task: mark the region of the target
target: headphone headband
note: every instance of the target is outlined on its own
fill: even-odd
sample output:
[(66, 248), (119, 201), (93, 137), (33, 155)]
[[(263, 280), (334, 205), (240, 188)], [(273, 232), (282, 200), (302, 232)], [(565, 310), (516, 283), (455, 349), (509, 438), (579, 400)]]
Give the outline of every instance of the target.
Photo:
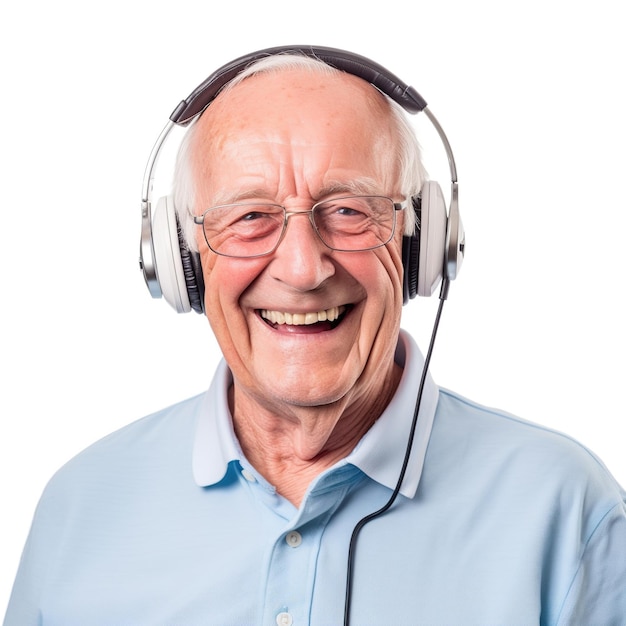
[(399, 104), (409, 113), (418, 113), (426, 107), (427, 103), (415, 89), (406, 84), (382, 66), (358, 54), (329, 47), (311, 46), (282, 46), (260, 50), (235, 59), (215, 71), (175, 108), (169, 119), (176, 124), (185, 126), (195, 117), (203, 112), (223, 87), (253, 62), (269, 56), (292, 53), (318, 59), (335, 68), (357, 76), (370, 83)]

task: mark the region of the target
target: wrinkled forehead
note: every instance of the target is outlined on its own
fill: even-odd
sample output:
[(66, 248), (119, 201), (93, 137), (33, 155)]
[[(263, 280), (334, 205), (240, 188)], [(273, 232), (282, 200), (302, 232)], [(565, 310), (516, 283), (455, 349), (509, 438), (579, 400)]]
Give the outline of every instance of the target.
[(229, 91), (220, 95), (204, 113), (198, 123), (192, 166), (199, 207), (223, 203), (242, 194), (251, 194), (282, 201), (291, 196), (319, 200), (331, 184), (336, 185), (338, 181), (345, 187), (364, 178), (374, 181), (369, 193), (397, 194), (398, 166), (394, 154), (391, 126), (383, 95), (363, 80), (347, 75), (330, 76), (290, 71), (258, 75), (248, 78)]
[(276, 70), (250, 76), (216, 97), (203, 114), (198, 123), (199, 134), (206, 134), (215, 140), (222, 134), (242, 132), (250, 127), (271, 124), (276, 127), (305, 125), (322, 120), (327, 127), (361, 127), (362, 133), (375, 127), (378, 135), (392, 129), (392, 119), (390, 107), (386, 99), (375, 87), (358, 77), (341, 72), (329, 74), (312, 69), (299, 69)]

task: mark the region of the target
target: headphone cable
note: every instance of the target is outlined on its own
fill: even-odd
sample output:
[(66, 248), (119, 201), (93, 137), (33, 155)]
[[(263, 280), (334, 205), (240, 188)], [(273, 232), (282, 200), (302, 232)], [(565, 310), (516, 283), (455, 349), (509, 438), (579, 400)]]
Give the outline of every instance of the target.
[(412, 448), (425, 383), (445, 300), (447, 299), (450, 282), (448, 278), (443, 278), (439, 299), (440, 300), (431, 334), (428, 350), (425, 356), (415, 407), (402, 466), (393, 492), (387, 502), (379, 509), (367, 515), (357, 522), (352, 532), (349, 546), (347, 566), (347, 574), (344, 611), (344, 626), (349, 626), (352, 590), (353, 568), (357, 537), (364, 526), (375, 518), (384, 514), (394, 503), (398, 495), (407, 470)]

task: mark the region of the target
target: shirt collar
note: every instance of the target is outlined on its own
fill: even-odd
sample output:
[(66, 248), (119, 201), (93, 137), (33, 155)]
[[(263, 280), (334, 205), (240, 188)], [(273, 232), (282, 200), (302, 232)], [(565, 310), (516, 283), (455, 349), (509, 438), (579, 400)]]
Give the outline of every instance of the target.
[(222, 358), (217, 368), (210, 386), (204, 396), (197, 422), (193, 451), (193, 472), (196, 483), (201, 486), (207, 486), (215, 484), (222, 480), (226, 473), (228, 463), (233, 460), (242, 459), (243, 455), (234, 431), (228, 401), (228, 395), (229, 389), (232, 384), (232, 375), (226, 363)]
[[(374, 480), (391, 489), (395, 487), (403, 460), (409, 434), (424, 362), (421, 352), (409, 334), (401, 330), (396, 351), (396, 362), (403, 367), (403, 373), (394, 397), (376, 422), (342, 464), (353, 464)], [(193, 452), (193, 464), (194, 478), (199, 486), (208, 486), (218, 483), (226, 474), (228, 463), (234, 460), (243, 460), (244, 456), (234, 432), (228, 402), (228, 390), (232, 383), (232, 375), (223, 359), (218, 366), (211, 385), (204, 397), (201, 412), (198, 419)], [(429, 373), (426, 378), (410, 460), (400, 492), (407, 497), (413, 497), (419, 483), (438, 398), (438, 389)]]
[[(378, 419), (347, 458), (345, 462), (354, 464), (371, 478), (389, 488), (394, 490), (403, 463), (424, 365), (424, 358), (412, 337), (405, 331), (401, 330), (396, 351), (396, 362), (403, 367), (403, 373), (397, 389), (391, 401)], [(429, 372), (426, 377), (408, 467), (400, 491), (402, 495), (411, 498), (415, 495), (420, 479), (438, 400), (439, 391)]]

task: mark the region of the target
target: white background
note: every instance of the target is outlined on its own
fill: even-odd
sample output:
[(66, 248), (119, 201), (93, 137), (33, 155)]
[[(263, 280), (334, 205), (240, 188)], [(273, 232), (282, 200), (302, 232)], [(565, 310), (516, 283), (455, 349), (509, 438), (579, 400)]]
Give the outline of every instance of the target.
[[(446, 130), (457, 158), (462, 213), (468, 234), (467, 260), (446, 304), (432, 369), (437, 382), (476, 400), (567, 432), (598, 453), (621, 483), (626, 484), (622, 393), (626, 347), (623, 261), (626, 224), (623, 195), (626, 142), (624, 76), (625, 36), (619, 1), (533, 0), (518, 2), (443, 0), (409, 3), (391, 0), (371, 6), (362, 2), (200, 2), (110, 1), (104, 4), (39, 0), (5, 3), (0, 15), (2, 224), (0, 235), (2, 308), (0, 426), (0, 613), (5, 605), (36, 502), (51, 473), (86, 445), (124, 424), (206, 388), (219, 355), (206, 321), (196, 314), (176, 315), (164, 302), (151, 300), (138, 269), (141, 180), (150, 148), (174, 107), (214, 69), (235, 57), (269, 45), (312, 43), (348, 49), (373, 58), (419, 90)], [(425, 345), (433, 318), (433, 301), (414, 301), (404, 310), (404, 324)], [(446, 162), (438, 146), (425, 140), (429, 167), (439, 180), (447, 181)], [(167, 188), (171, 174), (164, 172), (159, 182)]]

